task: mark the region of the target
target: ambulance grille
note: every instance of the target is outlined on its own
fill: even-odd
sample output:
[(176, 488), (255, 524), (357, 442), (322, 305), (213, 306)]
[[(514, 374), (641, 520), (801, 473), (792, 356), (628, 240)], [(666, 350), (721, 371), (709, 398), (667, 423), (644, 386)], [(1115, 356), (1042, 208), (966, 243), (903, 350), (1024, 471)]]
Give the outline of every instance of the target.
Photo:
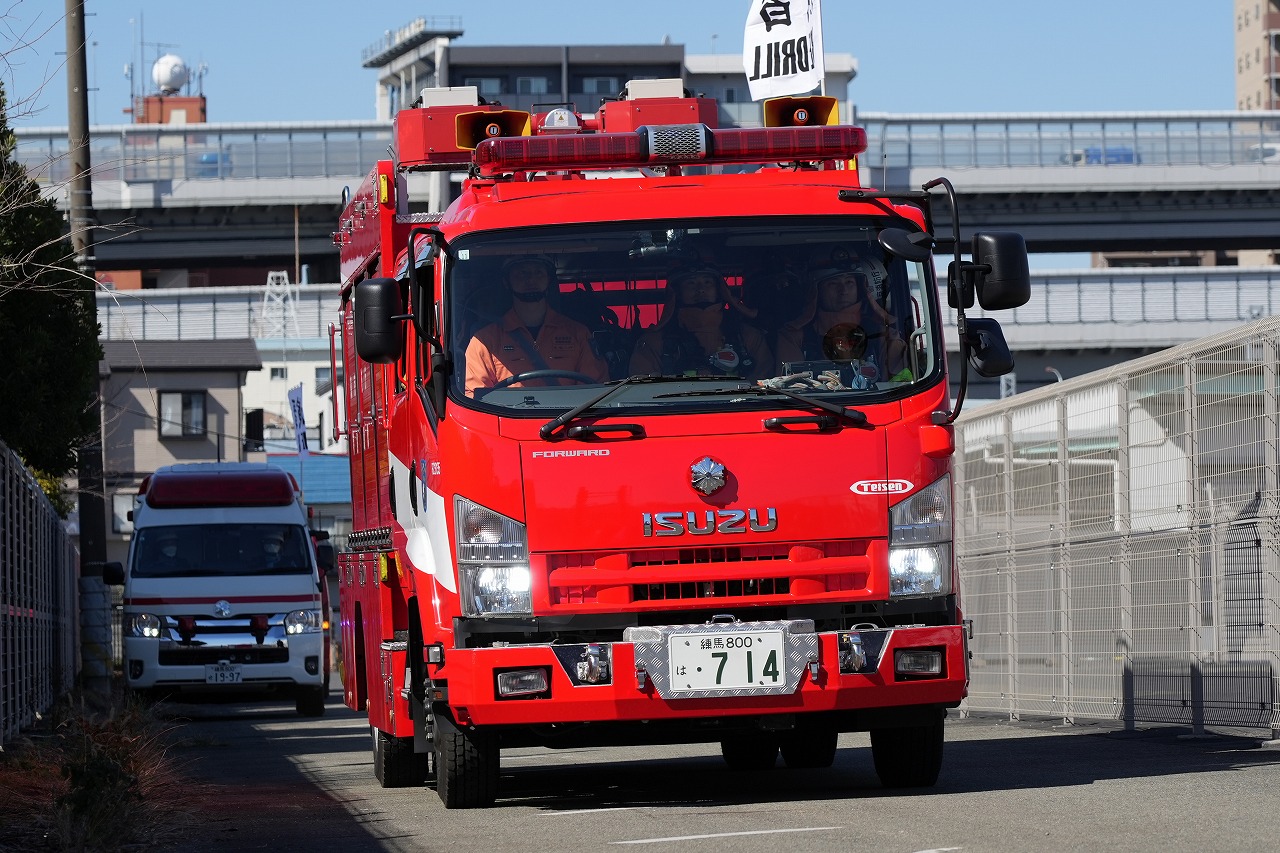
[(708, 152), (709, 133), (707, 126), (700, 124), (680, 125), (647, 126), (643, 128), (647, 133), (647, 142), (650, 160), (660, 162), (683, 161), (697, 161), (705, 158)]

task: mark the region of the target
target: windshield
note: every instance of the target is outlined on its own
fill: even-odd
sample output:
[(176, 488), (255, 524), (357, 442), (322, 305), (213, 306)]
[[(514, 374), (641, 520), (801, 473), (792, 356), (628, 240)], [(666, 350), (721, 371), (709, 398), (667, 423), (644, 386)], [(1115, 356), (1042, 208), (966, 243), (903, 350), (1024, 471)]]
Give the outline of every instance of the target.
[(599, 395), (606, 383), (634, 376), (664, 376), (672, 382), (632, 383), (604, 401), (606, 407), (642, 406), (648, 411), (778, 406), (780, 395), (672, 394), (686, 380), (690, 390), (738, 385), (767, 384), (854, 405), (890, 399), (939, 379), (942, 348), (930, 269), (888, 256), (875, 240), (880, 227), (905, 225), (901, 219), (839, 218), (712, 223), (706, 220), (569, 226), (473, 235), (455, 241), (448, 289), (454, 396), (467, 404), (530, 413), (575, 407)]
[(202, 524), (142, 528), (137, 530), (132, 553), (131, 576), (136, 577), (243, 576), (311, 573), (312, 568), (307, 543), (307, 532), (302, 526), (277, 524)]

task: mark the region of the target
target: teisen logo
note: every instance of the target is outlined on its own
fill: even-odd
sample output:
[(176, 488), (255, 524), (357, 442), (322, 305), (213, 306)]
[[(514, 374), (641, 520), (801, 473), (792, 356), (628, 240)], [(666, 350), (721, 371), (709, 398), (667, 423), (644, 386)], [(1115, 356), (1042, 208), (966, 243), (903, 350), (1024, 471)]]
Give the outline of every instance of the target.
[(603, 456), (610, 456), (610, 449), (579, 449), (577, 450), (564, 450), (534, 451), (530, 454), (534, 458), (553, 458)]
[(898, 494), (910, 492), (914, 489), (914, 484), (905, 480), (866, 480), (856, 482), (850, 487), (853, 492), (862, 495), (891, 494)]

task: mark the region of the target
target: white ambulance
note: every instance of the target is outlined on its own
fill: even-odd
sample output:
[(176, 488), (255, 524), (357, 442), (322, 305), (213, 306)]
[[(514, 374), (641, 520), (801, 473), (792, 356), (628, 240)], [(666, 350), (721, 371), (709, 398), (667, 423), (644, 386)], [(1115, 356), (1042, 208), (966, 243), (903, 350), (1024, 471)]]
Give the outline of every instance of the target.
[(257, 463), (201, 463), (164, 466), (144, 480), (133, 512), (134, 532), (126, 565), (108, 564), (107, 581), (123, 584), (124, 675), (129, 688), (152, 696), (189, 691), (269, 691), (294, 697), (298, 714), (322, 716), (329, 686), (328, 598), (301, 494), (294, 477), (277, 466)]

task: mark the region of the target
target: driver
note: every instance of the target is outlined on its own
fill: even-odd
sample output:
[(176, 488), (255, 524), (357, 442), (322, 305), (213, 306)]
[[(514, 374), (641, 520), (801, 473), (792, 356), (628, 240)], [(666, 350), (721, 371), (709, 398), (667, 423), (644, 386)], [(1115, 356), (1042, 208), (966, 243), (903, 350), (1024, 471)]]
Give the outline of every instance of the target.
[[(544, 256), (523, 256), (507, 261), (503, 268), (504, 281), (512, 297), (512, 307), (499, 320), (480, 329), (470, 341), (466, 351), (465, 392), (475, 397), (477, 389), (491, 388), (502, 381), (535, 371), (557, 371), (566, 382), (574, 380), (566, 374), (578, 374), (602, 383), (608, 379), (607, 366), (595, 354), (590, 345), (590, 333), (586, 327), (548, 307), (549, 290), (557, 283), (554, 262)], [(514, 387), (562, 384), (556, 375), (510, 383)]]
[(879, 288), (886, 284), (882, 266), (851, 256), (842, 263), (816, 268), (809, 275), (816, 292), (811, 312), (779, 330), (778, 355), (783, 364), (810, 361), (875, 364), (878, 378), (908, 379), (909, 375), (903, 375), (906, 346), (898, 327), (897, 319), (882, 307), (876, 297)]

